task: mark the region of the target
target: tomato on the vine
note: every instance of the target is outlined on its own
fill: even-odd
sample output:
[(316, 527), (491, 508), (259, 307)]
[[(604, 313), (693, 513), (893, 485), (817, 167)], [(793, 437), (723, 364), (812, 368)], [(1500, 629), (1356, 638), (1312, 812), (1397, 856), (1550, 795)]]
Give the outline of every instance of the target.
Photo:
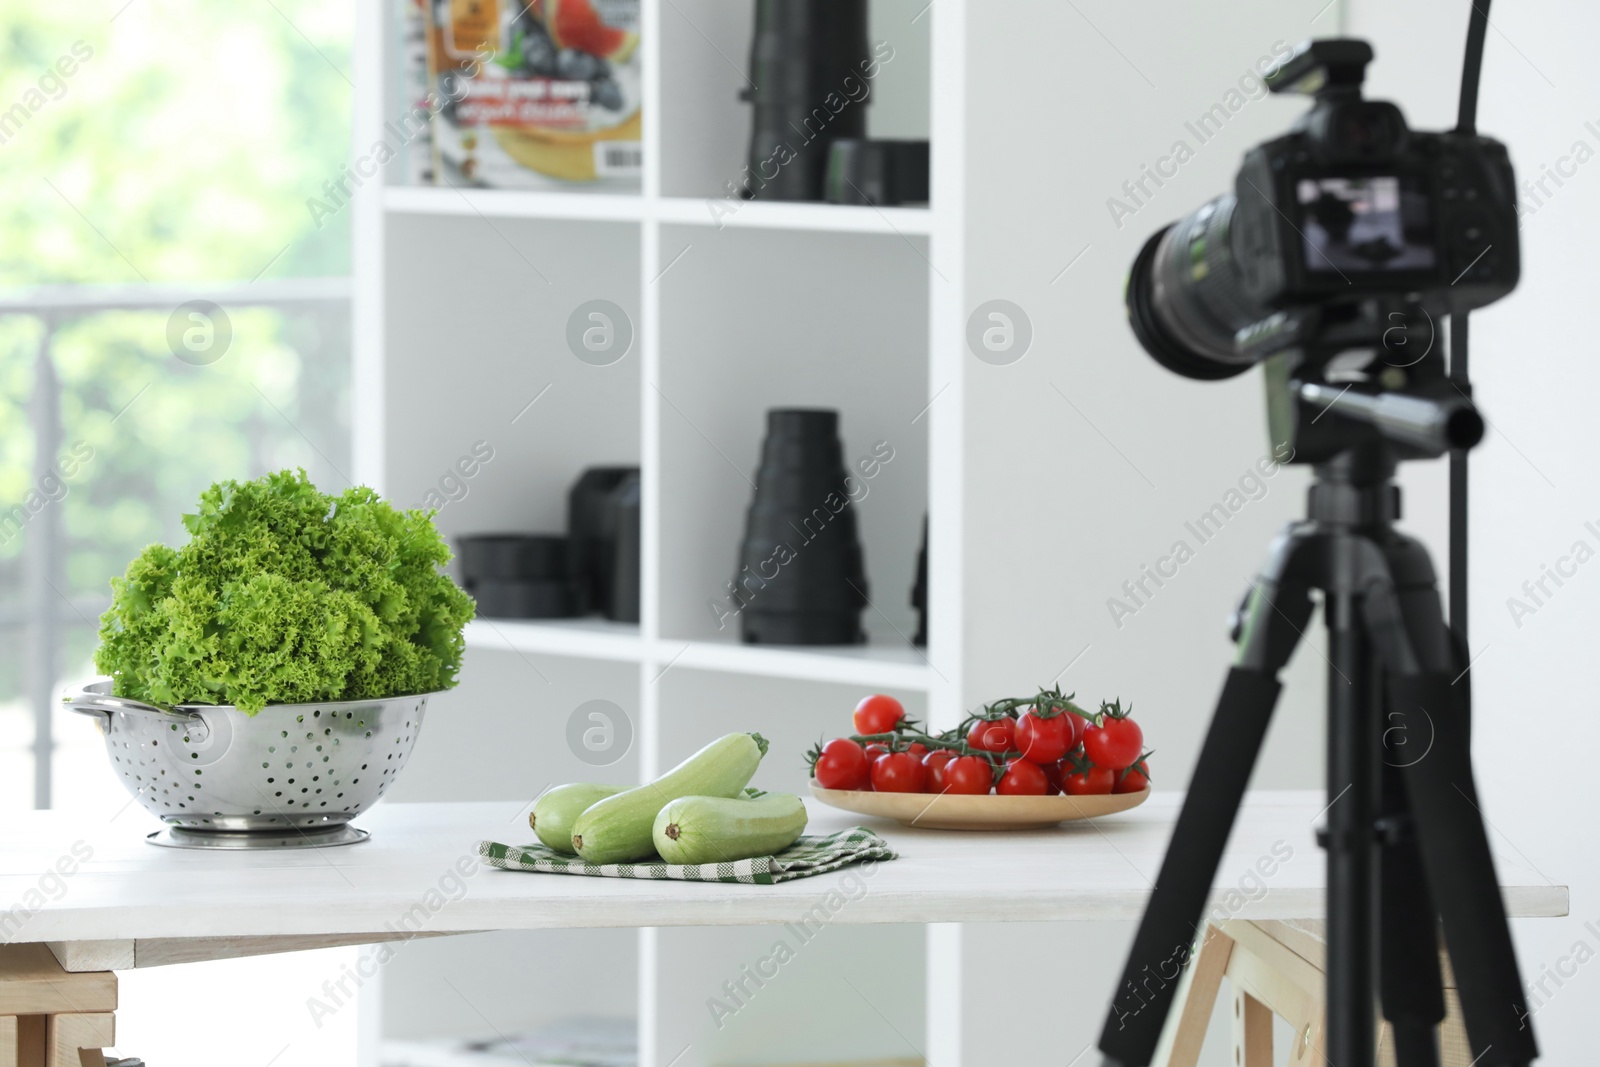
[(1119, 771), (1129, 767), (1139, 758), (1143, 748), (1143, 731), (1116, 705), (1102, 705), (1102, 714), (1086, 730), (1083, 741), (1085, 755), (1097, 766)]
[(960, 756), (946, 764), (943, 771), (944, 785), (943, 792), (960, 795), (985, 795), (990, 792), (993, 782), (992, 768), (987, 760), (976, 756)]
[(1112, 793), (1115, 774), (1110, 768), (1096, 766), (1087, 766), (1083, 769), (1064, 775), (1062, 782), (1064, 792), (1069, 795), (1100, 795)]
[(921, 759), (926, 771), (926, 792), (944, 792), (946, 788), (946, 767), (955, 758), (955, 753), (947, 750), (935, 750), (926, 753)]
[(870, 766), (868, 756), (860, 744), (849, 738), (836, 738), (824, 746), (815, 766), (815, 778), (819, 786), (826, 789), (863, 790), (868, 787)]
[(1073, 746), (1074, 731), (1070, 720), (1077, 718), (1067, 711), (1048, 718), (1041, 716), (1036, 709), (1030, 709), (1017, 720), (1014, 730), (1015, 746), (1026, 759), (1042, 765), (1059, 761)]
[(1017, 758), (1007, 762), (1006, 769), (996, 786), (996, 792), (1001, 795), (1026, 796), (1040, 796), (1048, 794), (1048, 779), (1043, 769), (1037, 764), (1025, 759)]
[(879, 742), (873, 742), (865, 745), (865, 754), (870, 762), (875, 761), (878, 757), (889, 754), (890, 750), (887, 744)]
[(920, 742), (913, 742), (907, 748), (908, 752), (919, 759), (921, 759), (930, 753), (926, 745)]
[(973, 723), (967, 735), (967, 744), (972, 748), (993, 753), (1002, 753), (1015, 750), (1014, 740), (1015, 723), (1008, 715), (992, 720), (980, 720)]
[(924, 791), (926, 780), (926, 770), (921, 762), (905, 751), (880, 756), (872, 764), (870, 776), (873, 789), (880, 792), (918, 793)]
[(863, 698), (854, 709), (853, 720), (856, 734), (876, 734), (887, 733), (893, 730), (897, 724), (905, 718), (904, 706), (898, 700), (888, 695), (878, 694)]
[(1150, 783), (1148, 766), (1143, 756), (1130, 767), (1123, 771), (1118, 776), (1112, 792), (1120, 794), (1139, 792), (1149, 787)]
[(1068, 746), (1068, 753), (1081, 746), (1088, 722), (1078, 714), (1070, 711), (1063, 714), (1063, 718), (1067, 719), (1072, 733)]
[(1047, 795), (1059, 795), (1062, 791), (1061, 783), (1065, 768), (1069, 768), (1066, 760), (1052, 763), (1041, 766), (1048, 783)]

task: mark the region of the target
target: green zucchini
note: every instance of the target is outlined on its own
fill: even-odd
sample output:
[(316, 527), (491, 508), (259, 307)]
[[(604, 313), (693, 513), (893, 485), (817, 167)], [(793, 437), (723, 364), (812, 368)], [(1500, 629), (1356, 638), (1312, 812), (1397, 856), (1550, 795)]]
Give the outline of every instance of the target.
[(571, 838), (574, 823), (581, 813), (598, 801), (622, 792), (625, 787), (585, 783), (575, 783), (551, 788), (538, 798), (529, 816), (529, 824), (541, 842), (556, 851), (569, 855), (574, 854)]
[(793, 843), (801, 835), (808, 821), (805, 806), (797, 795), (776, 793), (754, 798), (722, 798), (691, 796), (672, 801), (658, 813), (653, 826), (653, 841), (659, 855), (669, 863), (686, 864), (725, 862), (775, 854)]
[(716, 740), (654, 781), (598, 801), (579, 815), (572, 828), (572, 849), (588, 863), (614, 863), (644, 859), (655, 855), (652, 832), (656, 816), (664, 806), (681, 797), (697, 795), (735, 797), (745, 788), (767, 750), (768, 744), (759, 734), (737, 733)]

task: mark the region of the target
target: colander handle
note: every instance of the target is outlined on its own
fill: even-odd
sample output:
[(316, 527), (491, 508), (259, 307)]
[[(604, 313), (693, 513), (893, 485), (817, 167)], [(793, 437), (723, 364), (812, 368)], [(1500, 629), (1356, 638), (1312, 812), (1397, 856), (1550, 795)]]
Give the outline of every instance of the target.
[(113, 713), (122, 712), (140, 715), (183, 726), (187, 729), (197, 727), (204, 728), (204, 721), (198, 714), (151, 704), (98, 691), (96, 687), (105, 683), (91, 683), (68, 691), (62, 698), (64, 705), (71, 711), (100, 718), (103, 724), (108, 724)]

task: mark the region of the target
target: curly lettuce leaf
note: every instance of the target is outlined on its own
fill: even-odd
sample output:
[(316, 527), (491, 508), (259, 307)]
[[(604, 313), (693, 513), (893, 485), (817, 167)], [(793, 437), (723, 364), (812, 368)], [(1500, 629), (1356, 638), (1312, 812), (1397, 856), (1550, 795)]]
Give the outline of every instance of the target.
[(250, 482), (221, 481), (202, 493), (197, 512), (183, 517), (191, 538), (181, 549), (152, 544), (130, 563), (124, 576), (112, 580), (113, 604), (102, 617), (96, 668), (112, 677), (116, 695), (165, 704), (198, 703), (231, 704), (253, 714), (267, 704), (366, 699), (435, 691), (456, 685), (464, 647), (463, 628), (474, 612), (473, 601), (439, 570), (452, 556), (427, 512), (396, 509), (365, 486), (334, 496), (319, 492), (302, 471), (280, 471)]

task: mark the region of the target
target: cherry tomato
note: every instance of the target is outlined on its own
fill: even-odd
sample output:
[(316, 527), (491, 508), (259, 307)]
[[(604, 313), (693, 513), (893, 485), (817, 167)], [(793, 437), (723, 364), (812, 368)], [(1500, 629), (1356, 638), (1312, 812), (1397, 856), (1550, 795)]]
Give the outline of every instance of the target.
[(926, 753), (921, 759), (927, 773), (926, 791), (936, 793), (944, 792), (946, 787), (945, 770), (950, 761), (955, 758), (955, 754), (947, 750), (935, 750)]
[(924, 791), (926, 780), (926, 770), (921, 762), (906, 752), (881, 755), (872, 764), (870, 777), (873, 789), (880, 792), (918, 793)]
[(1062, 783), (1064, 792), (1069, 795), (1100, 795), (1112, 793), (1114, 784), (1115, 772), (1106, 767), (1092, 766), (1082, 771), (1065, 774)]
[(1068, 753), (1077, 748), (1082, 742), (1087, 723), (1085, 719), (1079, 715), (1071, 712), (1067, 712), (1062, 716), (1067, 719), (1071, 732), (1071, 738), (1068, 743)]
[(856, 734), (877, 734), (890, 732), (905, 716), (904, 706), (893, 697), (881, 694), (867, 696), (859, 702), (854, 711), (853, 720)]
[(1077, 718), (1066, 711), (1048, 719), (1040, 716), (1031, 708), (1018, 719), (1014, 731), (1016, 748), (1029, 760), (1042, 765), (1059, 761), (1072, 746), (1073, 731), (1070, 720)]
[(1090, 725), (1086, 730), (1083, 742), (1086, 756), (1099, 767), (1115, 770), (1122, 770), (1132, 765), (1139, 757), (1143, 749), (1143, 734), (1139, 726), (1130, 719), (1104, 716), (1097, 725)]
[(888, 746), (880, 742), (874, 742), (865, 746), (865, 754), (870, 762), (875, 760), (880, 756), (888, 754), (890, 750)]
[(945, 765), (943, 773), (944, 785), (943, 792), (960, 795), (985, 795), (990, 792), (993, 780), (991, 766), (987, 760), (976, 756), (960, 756)]
[(1044, 765), (1042, 768), (1046, 775), (1048, 786), (1047, 795), (1057, 795), (1062, 792), (1061, 785), (1062, 777), (1065, 772), (1064, 767), (1070, 770), (1070, 766), (1063, 761)]
[(1118, 794), (1139, 792), (1149, 787), (1148, 766), (1142, 758), (1132, 766), (1120, 773), (1113, 788), (1113, 792)]
[(1010, 717), (1002, 717), (995, 720), (979, 720), (972, 725), (967, 736), (967, 744), (973, 748), (994, 753), (1002, 753), (1015, 750), (1014, 737), (1015, 723)]
[(1013, 759), (1007, 762), (1007, 768), (996, 786), (996, 792), (1001, 795), (1026, 796), (1039, 796), (1048, 794), (1048, 780), (1044, 770), (1037, 764), (1025, 759)]
[(870, 764), (866, 753), (860, 744), (848, 738), (839, 738), (831, 741), (823, 748), (815, 769), (815, 779), (820, 787), (830, 789), (857, 790), (867, 789), (870, 783)]
[(927, 746), (919, 742), (913, 742), (907, 748), (908, 752), (919, 759), (921, 759), (929, 753)]

